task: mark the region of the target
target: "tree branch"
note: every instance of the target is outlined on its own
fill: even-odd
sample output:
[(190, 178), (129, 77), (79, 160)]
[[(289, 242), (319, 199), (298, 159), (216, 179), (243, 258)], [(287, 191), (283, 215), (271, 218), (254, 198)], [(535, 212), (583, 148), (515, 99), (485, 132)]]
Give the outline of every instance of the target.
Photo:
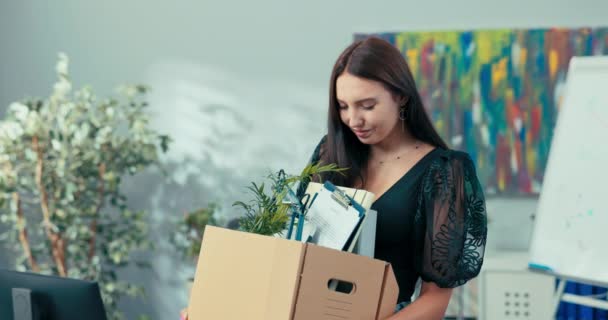
[(95, 250), (97, 230), (97, 221), (100, 210), (103, 205), (104, 201), (105, 186), (104, 179), (105, 174), (106, 170), (106, 166), (105, 163), (101, 163), (98, 168), (99, 168), (99, 179), (100, 181), (98, 189), (98, 201), (96, 209), (94, 213), (94, 217), (90, 224), (91, 238), (89, 244), (89, 253), (88, 257), (90, 262), (95, 254)]
[(40, 269), (34, 257), (30, 247), (28, 235), (25, 223), (24, 215), (22, 210), (21, 201), (19, 193), (15, 192), (13, 194), (13, 201), (15, 202), (17, 213), (18, 225), (20, 226), (19, 231), (19, 239), (30, 266), (33, 271), (39, 273)]
[(41, 199), (40, 203), (43, 216), (43, 222), (47, 236), (51, 242), (53, 259), (57, 267), (59, 275), (63, 277), (67, 276), (66, 267), (65, 250), (66, 244), (60, 233), (56, 232), (50, 218), (50, 212), (48, 202), (48, 195), (42, 181), (43, 169), (43, 153), (40, 147), (37, 135), (32, 137), (33, 148), (37, 155), (36, 178), (36, 182), (40, 195)]

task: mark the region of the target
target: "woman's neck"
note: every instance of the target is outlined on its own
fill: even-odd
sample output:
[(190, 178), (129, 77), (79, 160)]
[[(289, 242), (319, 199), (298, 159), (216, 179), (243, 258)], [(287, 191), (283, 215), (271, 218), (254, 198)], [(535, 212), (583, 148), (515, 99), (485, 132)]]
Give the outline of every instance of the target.
[(417, 139), (406, 129), (404, 133), (399, 127), (399, 130), (394, 132), (379, 143), (370, 146), (370, 158), (384, 158), (392, 156), (402, 152), (412, 147), (417, 144)]

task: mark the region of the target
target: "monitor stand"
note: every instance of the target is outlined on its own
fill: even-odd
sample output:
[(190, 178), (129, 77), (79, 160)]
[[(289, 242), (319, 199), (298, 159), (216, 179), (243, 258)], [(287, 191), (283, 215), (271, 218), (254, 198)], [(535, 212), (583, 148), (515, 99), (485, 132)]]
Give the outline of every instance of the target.
[(12, 288), (12, 292), (13, 310), (14, 320), (42, 320), (41, 312), (40, 307), (40, 299), (38, 299), (38, 295), (33, 293), (30, 289), (22, 288)]

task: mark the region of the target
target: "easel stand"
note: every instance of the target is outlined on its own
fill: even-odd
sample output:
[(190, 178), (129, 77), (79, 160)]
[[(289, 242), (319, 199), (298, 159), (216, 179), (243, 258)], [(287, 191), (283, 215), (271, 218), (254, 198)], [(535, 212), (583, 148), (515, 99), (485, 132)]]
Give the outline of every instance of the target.
[(553, 301), (554, 311), (551, 319), (555, 319), (556, 317), (560, 302), (562, 301), (575, 304), (604, 310), (608, 310), (608, 301), (604, 299), (599, 299), (593, 296), (583, 296), (570, 293), (564, 293), (565, 287), (568, 280), (560, 277)]

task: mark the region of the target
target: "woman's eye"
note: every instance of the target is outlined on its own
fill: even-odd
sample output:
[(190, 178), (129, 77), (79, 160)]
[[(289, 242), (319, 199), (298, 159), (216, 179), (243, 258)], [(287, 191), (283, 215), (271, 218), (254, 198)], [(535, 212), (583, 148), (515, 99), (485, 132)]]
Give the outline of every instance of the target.
[(347, 106), (343, 105), (340, 105), (338, 106), (340, 110), (344, 110), (347, 109)]
[(366, 110), (372, 110), (375, 106), (375, 104), (371, 104), (373, 105), (365, 105), (362, 107)]

